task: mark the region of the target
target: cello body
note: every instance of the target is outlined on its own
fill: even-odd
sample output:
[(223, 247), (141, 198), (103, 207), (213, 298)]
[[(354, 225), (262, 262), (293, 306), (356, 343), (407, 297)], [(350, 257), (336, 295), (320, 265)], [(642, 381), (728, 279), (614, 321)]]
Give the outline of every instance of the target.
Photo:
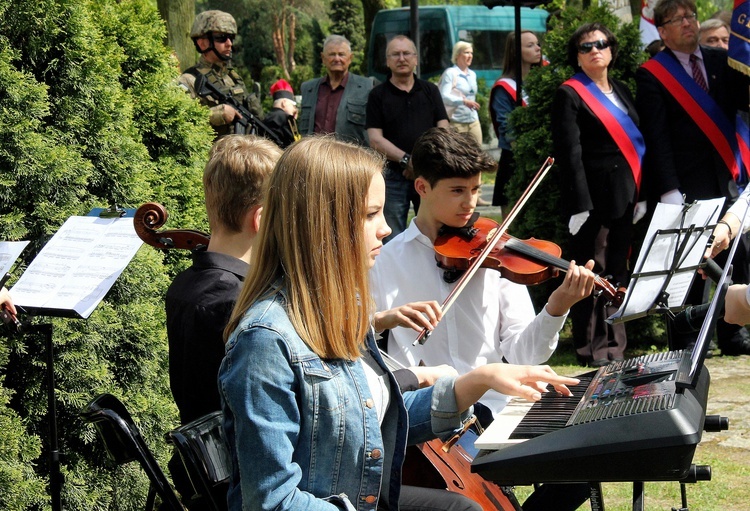
[[(483, 478), (478, 474), (472, 473), (470, 469), (473, 458), (460, 443), (453, 445), (447, 453), (443, 447), (444, 443), (439, 438), (407, 448), (406, 460), (403, 469), (403, 484), (414, 486), (442, 489), (459, 493), (479, 504), (484, 511), (521, 511), (520, 506), (511, 492), (506, 493), (500, 486)], [(472, 444), (477, 435), (470, 430), (464, 434), (470, 436)]]

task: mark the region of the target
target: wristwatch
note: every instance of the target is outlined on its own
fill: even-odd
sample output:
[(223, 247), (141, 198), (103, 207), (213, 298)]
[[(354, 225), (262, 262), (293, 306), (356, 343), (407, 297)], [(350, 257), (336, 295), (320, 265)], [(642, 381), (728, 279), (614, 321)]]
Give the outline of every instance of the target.
[(403, 157), (399, 160), (399, 165), (400, 165), (403, 170), (407, 167), (410, 160), (411, 156), (409, 153), (405, 153)]

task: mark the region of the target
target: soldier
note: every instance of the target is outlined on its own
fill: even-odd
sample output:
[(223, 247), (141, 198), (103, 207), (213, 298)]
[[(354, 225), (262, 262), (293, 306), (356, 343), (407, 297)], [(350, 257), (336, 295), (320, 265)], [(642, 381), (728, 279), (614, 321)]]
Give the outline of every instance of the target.
[[(193, 24), (190, 35), (197, 50), (201, 55), (198, 63), (184, 72), (178, 79), (181, 86), (194, 98), (198, 98), (194, 85), (196, 77), (201, 74), (222, 93), (234, 97), (256, 116), (262, 118), (262, 111), (259, 100), (255, 94), (248, 91), (242, 79), (231, 64), (233, 41), (237, 33), (237, 25), (232, 15), (218, 10), (208, 10), (197, 15)], [(199, 98), (202, 103), (210, 108), (210, 122), (219, 137), (233, 132), (233, 122), (241, 116), (235, 108), (227, 104), (220, 104), (211, 96)]]

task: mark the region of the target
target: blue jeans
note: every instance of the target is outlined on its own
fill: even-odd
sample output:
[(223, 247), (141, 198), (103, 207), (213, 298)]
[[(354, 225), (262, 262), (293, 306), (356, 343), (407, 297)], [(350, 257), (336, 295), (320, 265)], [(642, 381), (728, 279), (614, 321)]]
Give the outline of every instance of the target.
[(385, 173), (386, 195), (384, 210), (384, 215), (387, 223), (392, 230), (391, 234), (385, 238), (385, 243), (405, 230), (407, 226), (407, 220), (410, 207), (413, 204), (415, 215), (418, 210), (420, 202), (420, 198), (414, 188), (414, 182), (403, 177), (400, 169), (396, 170), (391, 167), (392, 162), (390, 161)]

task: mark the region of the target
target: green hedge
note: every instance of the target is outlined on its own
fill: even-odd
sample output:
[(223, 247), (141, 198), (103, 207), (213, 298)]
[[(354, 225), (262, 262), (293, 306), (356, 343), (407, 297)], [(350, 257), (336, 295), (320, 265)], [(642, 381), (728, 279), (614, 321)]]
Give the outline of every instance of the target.
[[(18, 276), (47, 240), (71, 215), (84, 215), (92, 208), (119, 205), (133, 208), (152, 199), (164, 203), (171, 215), (170, 225), (206, 229), (201, 183), (202, 168), (213, 138), (206, 111), (176, 86), (177, 67), (162, 43), (165, 28), (150, 0), (0, 0), (0, 240), (32, 240), (15, 272)], [(174, 272), (186, 264), (188, 253), (163, 253), (145, 245), (89, 320), (34, 318), (34, 323), (54, 323), (56, 395), (62, 469), (65, 479), (62, 498), (66, 510), (142, 510), (148, 484), (138, 465), (111, 468), (93, 428), (81, 422), (79, 413), (86, 402), (100, 392), (112, 392), (126, 403), (164, 468), (170, 451), (161, 437), (179, 422), (168, 386), (167, 357), (163, 296)], [(31, 333), (16, 337), (0, 335), (0, 505), (0, 510), (48, 509), (47, 422), (44, 339)]]

